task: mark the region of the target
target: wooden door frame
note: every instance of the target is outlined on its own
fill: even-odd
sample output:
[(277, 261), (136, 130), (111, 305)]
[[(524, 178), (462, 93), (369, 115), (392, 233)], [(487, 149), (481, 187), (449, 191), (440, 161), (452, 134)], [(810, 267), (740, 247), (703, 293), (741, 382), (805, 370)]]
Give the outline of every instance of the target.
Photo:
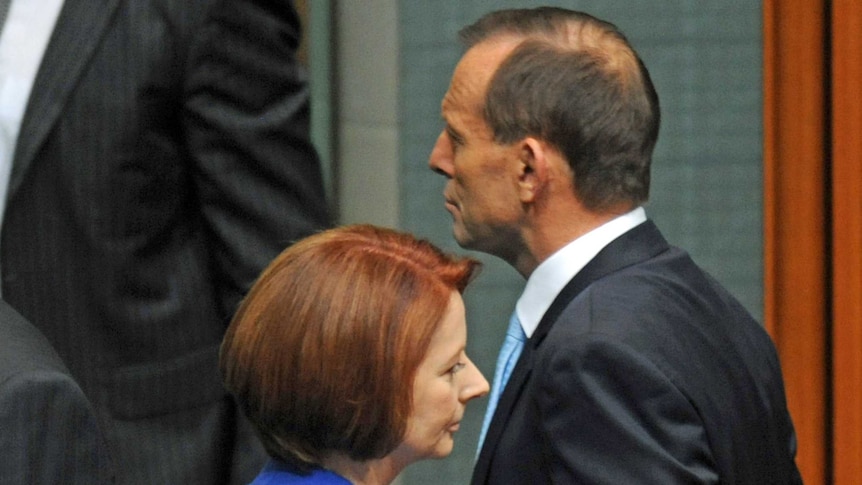
[(827, 254), (826, 182), (827, 169), (825, 60), (826, 36), (825, 0), (763, 0), (764, 48), (764, 323), (776, 343), (782, 363), (789, 409), (795, 425), (798, 442), (797, 463), (807, 484), (825, 483), (828, 463), (827, 450), (829, 412), (826, 399), (829, 387), (827, 364), (828, 268), (823, 254)]
[(859, 81), (862, 77), (862, 5), (856, 0), (833, 0), (831, 20), (832, 168), (831, 186), (832, 192), (832, 303), (832, 333), (833, 473), (834, 483), (839, 485), (857, 483), (862, 475), (862, 104), (859, 94)]
[(859, 95), (859, 81), (862, 77), (862, 4), (856, 0), (764, 0), (764, 94), (765, 324), (775, 340), (781, 356), (790, 410), (796, 426), (799, 448), (797, 460), (807, 484), (834, 483), (838, 485), (857, 483), (862, 474), (862, 135), (862, 102)]

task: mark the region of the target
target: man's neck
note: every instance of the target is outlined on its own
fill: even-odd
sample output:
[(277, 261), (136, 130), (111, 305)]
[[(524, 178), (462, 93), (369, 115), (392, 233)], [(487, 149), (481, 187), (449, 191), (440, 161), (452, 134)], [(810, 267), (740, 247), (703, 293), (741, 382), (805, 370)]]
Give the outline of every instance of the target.
[(527, 243), (528, 252), (519, 256), (512, 265), (526, 280), (540, 264), (565, 246), (582, 236), (631, 210), (627, 208), (623, 210), (603, 212), (599, 213), (582, 210), (555, 218), (527, 227), (524, 238)]

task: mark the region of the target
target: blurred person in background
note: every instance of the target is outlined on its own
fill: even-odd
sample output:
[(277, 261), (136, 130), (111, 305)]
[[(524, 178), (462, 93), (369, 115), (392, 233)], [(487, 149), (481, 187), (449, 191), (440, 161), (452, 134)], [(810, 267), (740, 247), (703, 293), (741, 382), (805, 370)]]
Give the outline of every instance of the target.
[(218, 348), (231, 314), (258, 274), (286, 245), (328, 225), (319, 162), (308, 136), (309, 101), (306, 74), (294, 55), (300, 40), (299, 17), (287, 0), (11, 0), (0, 39), (0, 269), (3, 297), (47, 337), (97, 410), (122, 484), (198, 484), (248, 483), (267, 457), (221, 384), (218, 368)]
[(94, 411), (89, 401), (44, 336), (4, 302), (0, 299), (0, 483), (8, 485), (46, 485), (63, 484), (98, 485), (114, 483), (114, 472), (107, 447)]

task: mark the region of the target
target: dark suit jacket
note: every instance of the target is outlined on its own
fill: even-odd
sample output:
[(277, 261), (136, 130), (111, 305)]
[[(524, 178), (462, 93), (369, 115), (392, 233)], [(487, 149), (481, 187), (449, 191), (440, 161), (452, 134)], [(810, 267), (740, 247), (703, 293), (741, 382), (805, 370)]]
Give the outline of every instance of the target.
[(106, 445), (91, 405), (45, 337), (4, 302), (0, 299), (0, 483), (11, 485), (96, 484), (112, 483), (113, 472)]
[(549, 308), (527, 345), (500, 400), (474, 471), (473, 484), (680, 484), (684, 483), (763, 484), (801, 483), (794, 460), (797, 443), (787, 409), (778, 357), (769, 336), (732, 296), (698, 268), (684, 252), (669, 246), (649, 220), (609, 244), (569, 283)]
[(239, 300), (262, 269), (283, 248), (327, 223), (319, 163), (308, 138), (308, 96), (305, 73), (293, 57), (300, 37), (297, 13), (286, 0), (66, 0), (36, 79), (16, 147), (0, 246), (4, 297), (48, 337), (101, 415), (124, 483), (219, 483), (231, 475), (231, 462), (248, 454), (240, 484), (252, 478), (266, 459), (251, 432), (236, 427), (237, 413), (222, 387), (217, 368), (217, 353), (224, 329)]

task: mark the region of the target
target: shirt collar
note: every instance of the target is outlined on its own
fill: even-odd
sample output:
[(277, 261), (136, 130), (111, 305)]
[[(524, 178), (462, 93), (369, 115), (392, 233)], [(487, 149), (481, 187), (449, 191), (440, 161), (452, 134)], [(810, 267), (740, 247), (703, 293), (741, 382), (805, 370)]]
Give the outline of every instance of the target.
[(596, 228), (572, 241), (557, 251), (539, 265), (529, 277), (524, 290), (516, 305), (516, 312), (527, 337), (531, 337), (544, 314), (568, 282), (606, 246), (618, 237), (647, 220), (645, 212), (641, 206), (630, 212), (620, 216)]

